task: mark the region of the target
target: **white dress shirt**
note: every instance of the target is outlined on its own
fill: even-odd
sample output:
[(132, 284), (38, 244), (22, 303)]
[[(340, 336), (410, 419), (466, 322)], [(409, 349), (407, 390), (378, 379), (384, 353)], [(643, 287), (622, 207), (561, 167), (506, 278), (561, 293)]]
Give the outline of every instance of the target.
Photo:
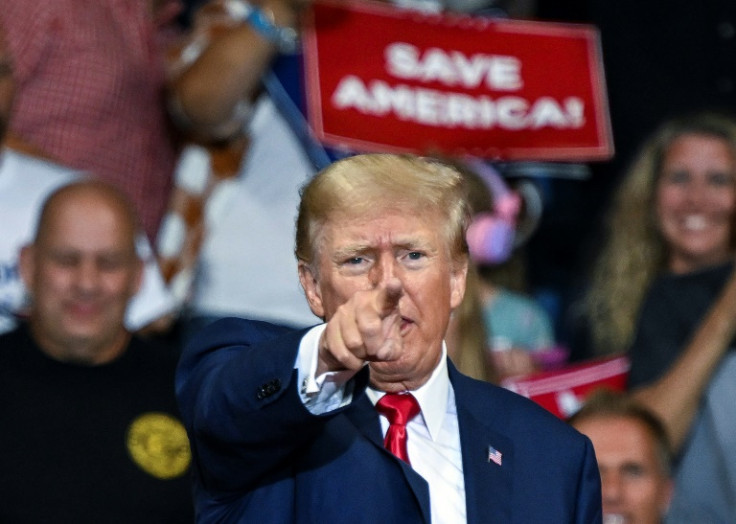
[[(446, 349), (444, 345), (439, 365), (434, 370), (429, 380), (417, 390), (411, 392), (417, 400), (422, 412), (407, 424), (407, 449), (412, 468), (428, 482), (430, 494), (431, 518), (433, 523), (453, 524), (466, 522), (466, 509), (461, 447), (454, 391), (449, 380), (446, 358)], [(318, 358), (319, 339), (325, 326), (321, 325), (310, 330), (302, 340), (296, 365), (301, 386), (301, 396), (307, 408), (314, 414), (322, 414), (349, 403), (352, 399), (352, 390), (347, 386), (355, 371), (331, 372), (315, 377)], [(368, 388), (366, 393), (370, 401), (375, 405), (384, 393)], [(385, 416), (380, 415), (382, 432), (385, 437), (389, 424)]]

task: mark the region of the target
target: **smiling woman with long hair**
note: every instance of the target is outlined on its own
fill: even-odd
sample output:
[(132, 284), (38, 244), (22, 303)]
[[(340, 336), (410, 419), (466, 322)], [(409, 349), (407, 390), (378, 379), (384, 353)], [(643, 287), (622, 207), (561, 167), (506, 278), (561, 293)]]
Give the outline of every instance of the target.
[[(680, 143), (683, 137), (697, 136), (709, 143), (708, 138), (725, 147), (725, 151), (736, 159), (736, 122), (718, 114), (699, 114), (666, 122), (644, 146), (622, 182), (615, 196), (607, 220), (607, 241), (602, 250), (594, 269), (592, 283), (586, 306), (591, 321), (595, 352), (599, 354), (621, 353), (627, 350), (632, 342), (637, 318), (646, 293), (654, 279), (664, 271), (687, 272), (672, 266), (676, 252), (667, 235), (662, 218), (658, 212), (660, 191), (665, 185), (676, 185), (674, 179), (683, 176), (682, 169), (677, 173), (663, 173), (666, 156), (675, 143)], [(733, 246), (733, 236), (730, 232), (728, 243), (720, 247), (719, 260), (692, 258), (692, 269), (727, 261)], [(689, 223), (695, 226), (699, 220), (703, 227), (707, 224), (693, 214)], [(693, 230), (693, 234), (705, 237), (710, 235), (704, 228), (701, 233)], [(720, 175), (714, 183), (721, 184), (724, 178)]]
[(698, 114), (666, 122), (645, 146), (617, 194), (609, 221), (610, 239), (596, 268), (589, 301), (589, 309), (599, 350), (627, 351), (632, 361), (628, 384), (634, 396), (661, 418), (676, 452), (680, 455), (675, 476), (675, 493), (668, 517), (674, 522), (736, 522), (736, 508), (731, 497), (736, 487), (729, 479), (736, 478), (736, 443), (732, 438), (736, 416), (736, 356), (731, 350), (736, 332), (736, 274), (734, 270), (734, 223), (736, 212), (736, 123), (728, 117), (711, 114)]

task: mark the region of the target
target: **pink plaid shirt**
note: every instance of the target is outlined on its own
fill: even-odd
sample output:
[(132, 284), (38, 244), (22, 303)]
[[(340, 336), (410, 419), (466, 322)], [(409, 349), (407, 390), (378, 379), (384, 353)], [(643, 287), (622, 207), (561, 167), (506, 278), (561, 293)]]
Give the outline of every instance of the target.
[(61, 163), (90, 172), (120, 187), (129, 194), (138, 208), (146, 232), (153, 239), (168, 202), (176, 153), (167, 124), (164, 97), (165, 73), (162, 32), (153, 21), (150, 0), (2, 0), (0, 22), (4, 27), (15, 69), (16, 93), (10, 131)]

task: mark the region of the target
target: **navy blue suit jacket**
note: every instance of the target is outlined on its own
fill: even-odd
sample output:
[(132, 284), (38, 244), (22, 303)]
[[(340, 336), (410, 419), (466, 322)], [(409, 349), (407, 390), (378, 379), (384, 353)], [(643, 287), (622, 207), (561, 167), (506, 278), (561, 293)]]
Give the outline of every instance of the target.
[[(294, 365), (303, 331), (286, 331), (269, 324), (226, 318), (207, 327), (184, 351), (177, 376), (177, 393), (195, 457), (195, 504), (199, 522), (320, 523), (430, 523), (429, 494), (426, 480), (383, 448), (379, 418), (364, 393), (368, 378), (367, 367), (354, 377), (354, 400), (349, 406), (319, 417), (309, 413), (300, 400)], [(527, 399), (498, 387), (463, 376), (449, 363), (450, 378), (456, 397), (469, 523), (589, 524), (601, 522), (601, 495), (598, 469), (589, 440)], [(489, 445), (502, 452), (502, 465), (489, 461)]]

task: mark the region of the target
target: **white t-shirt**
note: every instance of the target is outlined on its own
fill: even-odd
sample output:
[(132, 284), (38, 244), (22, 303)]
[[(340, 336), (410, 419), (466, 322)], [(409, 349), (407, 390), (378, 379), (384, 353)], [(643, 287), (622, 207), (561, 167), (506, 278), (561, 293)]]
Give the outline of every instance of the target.
[[(35, 231), (38, 215), (46, 197), (57, 188), (80, 177), (83, 173), (5, 148), (0, 151), (0, 333), (8, 331), (15, 326), (14, 312), (18, 311), (25, 303), (25, 290), (18, 271), (18, 259), (20, 248), (31, 240)], [(174, 301), (165, 287), (149, 244), (142, 234), (138, 241), (138, 252), (146, 263), (141, 289), (129, 305), (126, 317), (126, 326), (133, 331), (174, 310)]]
[(207, 218), (208, 235), (202, 249), (190, 307), (195, 315), (222, 316), (232, 315), (296, 326), (314, 325), (320, 320), (310, 312), (298, 279), (297, 264), (294, 252), (295, 224), (300, 198), (299, 189), (316, 172), (290, 128), (268, 96), (264, 95), (257, 101), (250, 126), (251, 142), (246, 160), (238, 177), (220, 184), (208, 203)]

